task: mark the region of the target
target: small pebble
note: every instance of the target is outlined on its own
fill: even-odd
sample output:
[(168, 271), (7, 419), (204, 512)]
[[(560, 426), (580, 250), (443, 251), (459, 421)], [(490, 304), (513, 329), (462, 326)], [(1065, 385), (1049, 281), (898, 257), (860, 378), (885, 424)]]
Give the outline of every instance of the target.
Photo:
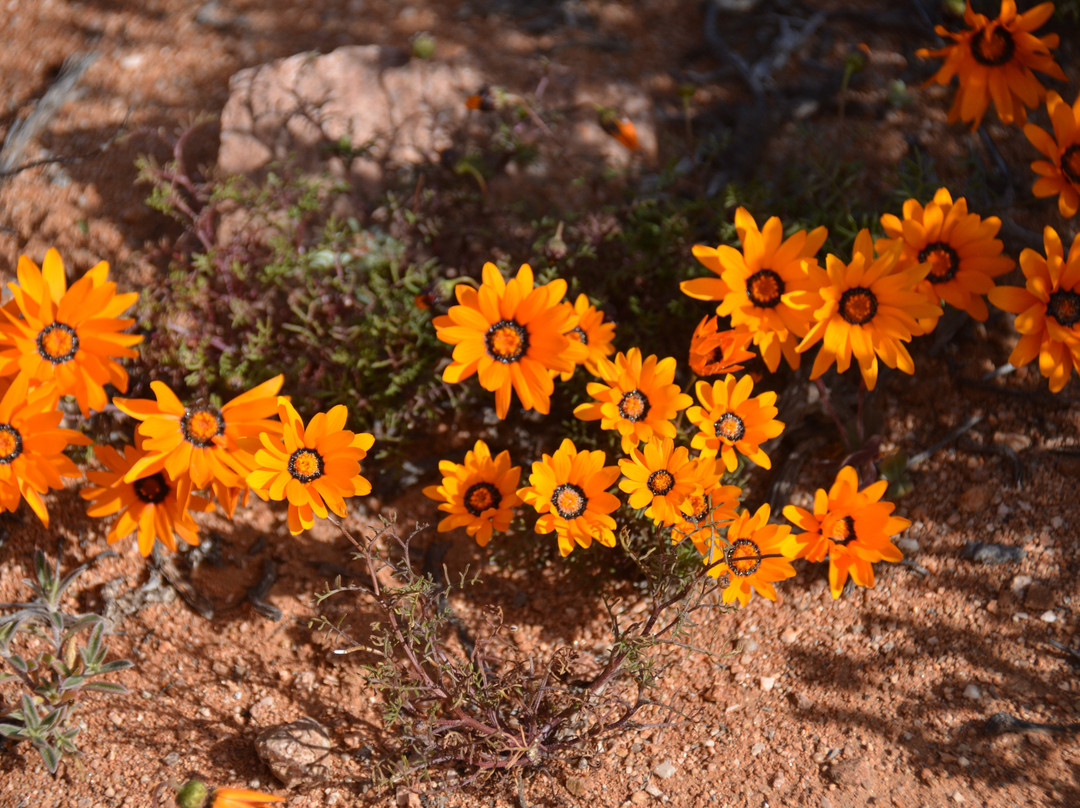
[(656, 798), (659, 798), (663, 796), (663, 792), (659, 788), (659, 787), (652, 783), (648, 783), (645, 787), (645, 791), (652, 796)]
[(1056, 614), (1051, 610), (1047, 610), (1040, 615), (1040, 619), (1044, 622), (1048, 623), (1052, 623), (1056, 622), (1057, 618)]
[(677, 772), (677, 770), (670, 760), (666, 760), (654, 768), (653, 773), (654, 775), (663, 780), (669, 779), (671, 777)]
[(910, 555), (918, 552), (920, 547), (919, 542), (914, 538), (905, 536), (896, 541), (896, 546), (906, 555)]
[(980, 688), (974, 684), (969, 684), (964, 691), (964, 696), (970, 700), (979, 700), (982, 695)]
[(961, 552), (961, 558), (983, 564), (997, 564), (1009, 562), (1018, 562), (1024, 559), (1026, 555), (1025, 551), (1019, 547), (994, 543), (986, 543), (974, 541), (966, 543)]
[(760, 683), (762, 690), (767, 692), (771, 691), (774, 687), (776, 682), (776, 677), (760, 677)]
[(752, 755), (756, 757), (762, 753), (765, 749), (765, 744), (760, 742), (754, 744), (751, 750)]

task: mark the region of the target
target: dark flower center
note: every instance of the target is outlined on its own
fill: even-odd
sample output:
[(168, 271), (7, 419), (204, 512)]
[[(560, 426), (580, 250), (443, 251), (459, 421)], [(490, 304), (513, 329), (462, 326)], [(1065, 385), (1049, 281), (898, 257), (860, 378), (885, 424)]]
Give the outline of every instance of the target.
[(143, 502), (149, 504), (158, 504), (165, 500), (170, 490), (163, 473), (159, 472), (137, 480), (133, 483), (134, 494)]
[(864, 287), (852, 287), (842, 294), (839, 304), (839, 312), (845, 321), (853, 325), (863, 325), (872, 320), (877, 312), (877, 300), (872, 291)]
[(975, 60), (984, 66), (993, 67), (998, 67), (1007, 63), (1013, 58), (1015, 51), (1015, 43), (1010, 33), (1002, 27), (994, 26), (992, 30), (985, 29), (978, 35), (973, 38), (971, 44), (971, 53)]
[(650, 492), (655, 496), (661, 496), (665, 495), (671, 491), (675, 484), (675, 480), (672, 474), (668, 470), (660, 469), (651, 473), (647, 481), (647, 486)]
[(1047, 314), (1052, 317), (1063, 327), (1070, 328), (1080, 320), (1080, 294), (1074, 291), (1064, 290), (1058, 290), (1051, 295), (1047, 305)]
[(645, 418), (649, 411), (650, 407), (647, 397), (637, 388), (623, 394), (618, 404), (618, 411), (622, 417), (631, 422), (637, 422)]
[(829, 538), (837, 545), (844, 546), (857, 539), (853, 518), (849, 515), (837, 520), (834, 524)]
[(36, 337), (37, 351), (42, 358), (54, 365), (66, 363), (74, 358), (79, 349), (79, 340), (74, 328), (62, 322), (53, 322), (42, 330)]
[(716, 437), (733, 443), (742, 439), (745, 434), (745, 425), (743, 421), (739, 416), (732, 412), (726, 412), (713, 424)]
[(588, 337), (585, 331), (579, 326), (575, 326), (568, 334), (576, 338), (583, 344), (588, 345)]
[(205, 448), (213, 444), (213, 439), (225, 431), (225, 422), (219, 410), (209, 407), (198, 409), (187, 409), (180, 421), (181, 431), (187, 441), (198, 448)]
[(918, 253), (918, 259), (920, 263), (930, 262), (931, 267), (927, 278), (934, 284), (946, 282), (954, 278), (959, 266), (959, 258), (955, 250), (948, 244), (941, 242), (935, 242), (928, 245)]
[(23, 446), (22, 437), (19, 431), (11, 425), (3, 422), (0, 426), (0, 464), (7, 465), (13, 462), (22, 452)]
[(1060, 164), (1063, 175), (1074, 185), (1080, 185), (1080, 144), (1074, 143), (1063, 152), (1061, 157)]
[(288, 470), (291, 476), (300, 482), (306, 484), (324, 475), (324, 462), (322, 456), (315, 450), (308, 448), (301, 448), (293, 452), (288, 462)]
[(505, 364), (509, 364), (519, 361), (529, 349), (529, 335), (525, 327), (513, 320), (502, 320), (489, 327), (485, 334), (484, 339), (486, 351), (492, 359)]
[(576, 518), (582, 515), (586, 509), (588, 500), (582, 488), (573, 484), (565, 483), (556, 487), (551, 498), (551, 503), (560, 517), (568, 520)]
[(739, 577), (746, 577), (754, 574), (760, 567), (763, 556), (758, 545), (750, 539), (742, 538), (735, 541), (725, 552), (725, 561), (731, 573)]
[(785, 289), (785, 285), (781, 277), (771, 269), (761, 269), (749, 277), (746, 284), (747, 295), (749, 299), (755, 306), (763, 308), (775, 308), (780, 302)]
[(475, 483), (467, 489), (464, 495), (464, 506), (471, 515), (478, 517), (486, 510), (499, 508), (501, 500), (501, 492), (492, 484), (487, 482)]

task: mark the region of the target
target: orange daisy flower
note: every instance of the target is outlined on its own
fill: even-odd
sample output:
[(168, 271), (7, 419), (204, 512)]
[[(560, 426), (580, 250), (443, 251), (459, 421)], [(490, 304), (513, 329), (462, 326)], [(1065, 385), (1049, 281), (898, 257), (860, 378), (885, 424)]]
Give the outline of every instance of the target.
[(1063, 217), (1070, 218), (1075, 215), (1080, 207), (1080, 93), (1070, 108), (1056, 92), (1050, 91), (1046, 103), (1052, 125), (1053, 136), (1034, 124), (1026, 124), (1023, 131), (1031, 144), (1049, 159), (1032, 161), (1031, 168), (1039, 177), (1031, 188), (1034, 195), (1041, 198), (1057, 195), (1059, 211)]
[(888, 486), (887, 481), (881, 480), (860, 491), (858, 477), (853, 467), (846, 466), (839, 472), (829, 492), (819, 488), (815, 494), (813, 512), (791, 505), (785, 506), (783, 513), (786, 518), (805, 532), (790, 537), (784, 551), (816, 563), (828, 556), (830, 588), (834, 599), (840, 597), (849, 574), (857, 585), (873, 588), (875, 582), (872, 564), (879, 561), (895, 562), (902, 560), (902, 552), (889, 540), (910, 526), (909, 520), (891, 515), (895, 507), (892, 503), (880, 501)]
[(755, 353), (745, 349), (752, 339), (752, 333), (746, 328), (731, 329), (723, 331), (718, 330), (718, 318), (714, 316), (706, 316), (699, 324), (692, 335), (689, 356), (689, 364), (693, 372), (699, 376), (711, 376), (737, 372), (743, 369), (743, 363), (753, 358)]
[(679, 288), (694, 299), (721, 301), (716, 310), (717, 316), (730, 317), (733, 328), (745, 328), (753, 334), (753, 341), (770, 371), (776, 370), (783, 355), (794, 369), (799, 366), (800, 358), (795, 349), (798, 339), (806, 334), (810, 327), (810, 313), (819, 302), (815, 291), (823, 282), (824, 275), (815, 257), (827, 237), (827, 229), (821, 226), (809, 233), (802, 229), (784, 240), (781, 222), (777, 217), (770, 217), (760, 231), (749, 212), (740, 207), (735, 214), (736, 229), (743, 247), (742, 253), (726, 244), (714, 249), (697, 244), (693, 249), (693, 255), (719, 278), (697, 278), (682, 282)]
[(689, 458), (689, 450), (683, 446), (676, 447), (670, 438), (652, 437), (644, 446), (643, 451), (636, 448), (631, 450), (629, 459), (619, 460), (619, 466), (624, 477), (619, 483), (620, 490), (629, 494), (629, 506), (636, 509), (645, 509), (645, 515), (659, 525), (670, 525), (680, 520), (680, 508), (687, 497), (702, 490), (715, 479), (715, 465), (711, 460), (702, 462)]
[(599, 123), (604, 132), (617, 141), (629, 151), (634, 152), (640, 150), (640, 143), (636, 132), (636, 128), (631, 120), (610, 109), (600, 109), (598, 118)]
[(854, 354), (868, 391), (874, 389), (878, 374), (878, 359), (909, 374), (914, 372), (913, 361), (902, 343), (925, 331), (918, 320), (937, 320), (943, 311), (915, 288), (925, 278), (930, 268), (929, 262), (904, 269), (896, 268), (902, 252), (902, 243), (896, 242), (880, 256), (875, 257), (873, 239), (865, 228), (855, 237), (853, 260), (848, 265), (832, 254), (827, 256), (828, 284), (821, 289), (823, 304), (813, 315), (816, 322), (796, 350), (803, 352), (823, 340), (811, 372), (811, 379), (819, 378), (834, 361), (839, 372), (846, 371)]
[(702, 555), (707, 555), (716, 542), (721, 541), (719, 529), (736, 518), (739, 502), (742, 496), (742, 490), (739, 486), (719, 484), (719, 475), (715, 475), (715, 481), (698, 492), (690, 494), (682, 503), (678, 521), (672, 526), (672, 542), (677, 544), (688, 537)]
[(516, 491), (522, 467), (511, 465), (509, 452), (503, 451), (494, 460), (486, 443), (479, 439), (467, 454), (462, 465), (446, 460), (439, 461), (439, 469), (443, 476), (442, 484), (423, 488), (424, 495), (440, 503), (438, 508), (450, 515), (441, 520), (437, 528), (440, 533), (463, 526), (482, 548), (488, 544), (494, 531), (505, 532), (509, 528), (513, 515), (513, 508), (522, 502)]
[(221, 788), (211, 789), (199, 780), (193, 779), (184, 784), (178, 791), (176, 797), (176, 808), (254, 808), (258, 806), (286, 801), (284, 797), (247, 789)]
[[(1016, 262), (1002, 254), (1003, 244), (996, 236), (1002, 223), (996, 216), (982, 219), (976, 214), (968, 212), (966, 200), (961, 197), (954, 202), (947, 188), (940, 188), (925, 208), (914, 199), (907, 200), (902, 207), (903, 219), (891, 214), (881, 216), (881, 223), (889, 239), (879, 240), (876, 245), (878, 252), (885, 253), (891, 245), (891, 239), (898, 239), (903, 246), (895, 271), (903, 271), (922, 263), (930, 263), (929, 274), (916, 286), (934, 305), (943, 300), (958, 309), (964, 310), (979, 322), (987, 320), (988, 310), (983, 297), (994, 285), (993, 279), (1011, 270)], [(927, 333), (936, 326), (936, 317), (919, 322)]]
[[(576, 340), (586, 346), (587, 354), (582, 361), (588, 371), (594, 375), (598, 375), (597, 367), (598, 361), (611, 355), (615, 350), (613, 343), (615, 332), (615, 323), (605, 322), (603, 313), (589, 302), (588, 296), (580, 293), (573, 306), (574, 311), (577, 316), (577, 324), (565, 335), (572, 340)], [(560, 379), (566, 382), (572, 375), (573, 371), (561, 373)]]
[(990, 291), (990, 300), (997, 307), (1016, 314), (1015, 328), (1022, 335), (1009, 358), (1009, 362), (1018, 367), (1026, 364), (1038, 357), (1040, 373), (1049, 380), (1050, 391), (1057, 392), (1064, 387), (1074, 368), (1080, 369), (1080, 234), (1075, 238), (1066, 257), (1060, 235), (1052, 228), (1044, 228), (1045, 257), (1032, 249), (1024, 249), (1020, 256), (1020, 265), (1026, 280), (1025, 288), (1000, 286)]
[(284, 380), (280, 374), (234, 398), (219, 408), (205, 402), (185, 406), (167, 385), (159, 381), (150, 382), (156, 400), (118, 398), (113, 402), (120, 410), (142, 422), (137, 431), (145, 454), (132, 465), (125, 477), (128, 483), (164, 470), (171, 481), (189, 477), (193, 489), (211, 488), (230, 518), (246, 476), (253, 466), (252, 453), (257, 450), (260, 433), (281, 435), (283, 425), (273, 418), (277, 409), (276, 397)]
[(534, 274), (527, 263), (521, 266), (516, 277), (506, 282), (494, 264), (486, 263), (483, 269), (483, 281), (478, 290), (461, 283), (454, 288), (459, 303), (433, 321), (438, 339), (454, 346), (453, 361), (443, 372), (444, 382), (458, 383), (476, 373), (483, 388), (496, 393), (496, 413), (501, 420), (508, 413), (512, 389), (525, 407), (547, 415), (554, 386), (550, 371), (569, 372), (588, 355), (581, 341), (568, 339), (566, 335), (577, 323), (572, 307), (560, 305), (568, 285), (561, 278), (534, 289)]
[(55, 249), (48, 249), (41, 269), (26, 256), (20, 256), (17, 270), (18, 284), (10, 284), (14, 305), (0, 308), (0, 376), (22, 373), (35, 385), (55, 384), (58, 395), (74, 395), (84, 418), (91, 409), (102, 410), (108, 402), (103, 385), (111, 384), (123, 393), (128, 387), (128, 373), (114, 358), (138, 356), (132, 347), (142, 341), (141, 335), (120, 333), (136, 321), (118, 317), (137, 301), (138, 293), (116, 294), (116, 284), (108, 281), (108, 263), (101, 261), (68, 289), (62, 258)]
[(619, 499), (607, 491), (619, 476), (619, 467), (604, 465), (606, 457), (602, 450), (578, 451), (571, 439), (565, 439), (553, 455), (542, 454), (542, 460), (533, 463), (529, 480), (530, 486), (519, 490), (517, 494), (540, 514), (534, 529), (542, 534), (556, 532), (561, 555), (565, 557), (578, 545), (589, 548), (593, 540), (610, 547), (615, 545), (615, 521), (609, 514), (619, 506)]
[(738, 378), (729, 374), (723, 379), (710, 383), (698, 381), (694, 390), (701, 405), (692, 406), (687, 412), (687, 417), (700, 431), (692, 438), (691, 447), (700, 451), (703, 458), (719, 457), (729, 472), (735, 471), (738, 463), (737, 452), (763, 468), (771, 468), (771, 461), (759, 445), (783, 433), (784, 423), (774, 419), (779, 410), (774, 406), (778, 395), (770, 390), (752, 398), (753, 381), (748, 375)]
[(722, 602), (729, 603), (738, 600), (741, 606), (746, 606), (753, 592), (775, 601), (777, 593), (772, 583), (793, 577), (796, 573), (785, 550), (785, 545), (792, 529), (786, 525), (769, 524), (770, 508), (764, 503), (752, 517), (748, 510), (741, 511), (728, 526), (725, 540), (715, 539), (705, 555), (705, 563), (709, 565), (708, 574), (716, 579), (727, 574), (729, 582), (722, 592)]
[(198, 526), (188, 511), (209, 512), (214, 504), (203, 498), (192, 495), (159, 471), (129, 483), (124, 480), (126, 473), (147, 452), (127, 446), (127, 456), (109, 446), (95, 445), (92, 451), (108, 471), (89, 471), (86, 478), (95, 485), (80, 490), (80, 496), (92, 502), (87, 511), (88, 515), (97, 518), (120, 513), (107, 537), (108, 544), (114, 544), (137, 531), (138, 548), (142, 556), (149, 557), (156, 540), (160, 540), (170, 551), (177, 551), (174, 533), (191, 546), (199, 545)]
[(959, 89), (948, 114), (948, 121), (971, 121), (975, 130), (992, 100), (1003, 123), (1023, 125), (1026, 119), (1026, 109), (1037, 106), (1047, 92), (1033, 73), (1037, 71), (1065, 82), (1066, 76), (1049, 52), (1058, 46), (1059, 38), (1056, 33), (1038, 37), (1032, 34), (1049, 19), (1055, 9), (1052, 2), (1042, 3), (1019, 15), (1015, 0), (1002, 0), (998, 17), (992, 20), (982, 14), (974, 13), (968, 0), (964, 14), (965, 30), (953, 34), (941, 26), (934, 27), (939, 36), (953, 40), (952, 44), (938, 50), (922, 49), (915, 52), (921, 58), (944, 58), (944, 63), (928, 83), (949, 84), (954, 76), (959, 79)]
[(583, 421), (600, 420), (602, 429), (617, 430), (622, 437), (622, 450), (628, 453), (642, 442), (656, 435), (674, 439), (676, 432), (672, 419), (693, 402), (673, 381), (677, 363), (671, 356), (658, 361), (653, 354), (643, 360), (640, 349), (632, 348), (626, 354), (618, 353), (613, 361), (602, 359), (597, 368), (601, 381), (587, 384), (587, 393), (595, 400), (577, 406), (573, 414)]
[(64, 416), (55, 406), (55, 399), (50, 388), (28, 390), (28, 376), (20, 375), (12, 380), (0, 400), (0, 509), (13, 512), (17, 509), (21, 498), (25, 499), (47, 528), (49, 524), (47, 508), (41, 496), (46, 490), (64, 488), (63, 478), (78, 478), (82, 474), (64, 451), (68, 445), (89, 445), (91, 440), (77, 431), (58, 427)]
[(279, 436), (265, 432), (260, 435), (263, 447), (254, 454), (255, 467), (247, 476), (247, 483), (260, 498), (278, 501), (288, 499), (288, 522), (291, 533), (295, 535), (313, 525), (315, 516), (327, 519), (328, 509), (343, 519), (347, 514), (344, 498), (367, 495), (372, 489), (370, 482), (360, 474), (360, 463), (375, 441), (370, 433), (357, 433), (344, 429), (348, 409), (343, 405), (334, 406), (326, 413), (316, 413), (305, 427), (299, 415), (287, 398), (278, 397), (278, 411), (283, 430)]

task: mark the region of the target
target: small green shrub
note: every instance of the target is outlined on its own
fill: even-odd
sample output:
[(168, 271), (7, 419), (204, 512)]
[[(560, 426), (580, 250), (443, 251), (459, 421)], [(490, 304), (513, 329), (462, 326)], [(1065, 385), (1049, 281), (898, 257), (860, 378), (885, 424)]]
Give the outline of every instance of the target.
[(73, 721), (80, 697), (86, 691), (124, 694), (127, 688), (98, 678), (132, 667), (128, 660), (106, 661), (108, 647), (103, 640), (105, 623), (101, 616), (94, 614), (71, 616), (62, 612), (60, 604), (67, 590), (86, 566), (79, 567), (62, 578), (58, 567), (51, 569), (42, 551), (35, 554), (35, 580), (25, 580), (35, 597), (29, 602), (4, 605), (18, 607), (14, 613), (0, 617), (0, 658), (12, 673), (0, 673), (0, 684), (16, 683), (20, 688), (16, 707), (0, 714), (0, 736), (6, 739), (28, 741), (37, 749), (50, 772), (55, 773), (63, 758), (76, 758), (80, 753), (74, 740), (80, 731)]

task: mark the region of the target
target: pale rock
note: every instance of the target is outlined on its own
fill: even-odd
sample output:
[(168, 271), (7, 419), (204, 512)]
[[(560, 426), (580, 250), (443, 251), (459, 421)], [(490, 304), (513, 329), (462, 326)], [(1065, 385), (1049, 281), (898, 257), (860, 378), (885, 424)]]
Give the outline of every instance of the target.
[(321, 762), (330, 754), (332, 743), (327, 731), (316, 720), (306, 717), (296, 721), (267, 728), (255, 738), (255, 748), (259, 757), (279, 780), (287, 787), (318, 779), (323, 776), (326, 768)]
[(676, 768), (670, 760), (665, 760), (653, 769), (653, 774), (660, 779), (665, 780), (676, 774), (677, 770)]
[(964, 696), (970, 700), (979, 700), (982, 695), (980, 688), (974, 684), (969, 684), (964, 691)]
[(453, 144), (453, 135), (469, 114), (464, 99), (484, 83), (481, 74), (472, 65), (413, 59), (395, 49), (372, 45), (342, 47), (324, 55), (305, 53), (239, 71), (230, 78), (230, 95), (222, 112), (218, 167), (225, 174), (250, 174), (265, 168), (269, 162), (293, 159), (302, 168), (316, 168), (325, 160), (319, 148), (346, 138), (353, 148), (365, 148), (372, 159), (354, 160), (349, 168), (359, 180), (378, 184), (382, 179), (382, 165), (436, 162), (441, 152)]

